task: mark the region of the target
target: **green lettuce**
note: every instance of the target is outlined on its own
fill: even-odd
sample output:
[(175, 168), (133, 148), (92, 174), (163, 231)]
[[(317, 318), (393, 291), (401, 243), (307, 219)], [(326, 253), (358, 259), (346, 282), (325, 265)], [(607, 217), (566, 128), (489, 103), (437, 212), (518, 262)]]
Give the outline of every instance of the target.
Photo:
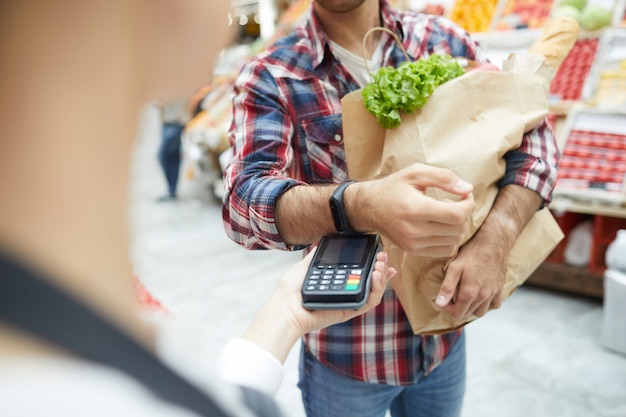
[(369, 112), (374, 115), (382, 126), (387, 129), (396, 127), (401, 124), (400, 112), (410, 113), (424, 106), (435, 89), (440, 85), (464, 74), (464, 70), (457, 61), (446, 55), (434, 54), (410, 63), (405, 62), (396, 68), (388, 67), (381, 67), (373, 76), (373, 82), (367, 85), (362, 91), (365, 106)]

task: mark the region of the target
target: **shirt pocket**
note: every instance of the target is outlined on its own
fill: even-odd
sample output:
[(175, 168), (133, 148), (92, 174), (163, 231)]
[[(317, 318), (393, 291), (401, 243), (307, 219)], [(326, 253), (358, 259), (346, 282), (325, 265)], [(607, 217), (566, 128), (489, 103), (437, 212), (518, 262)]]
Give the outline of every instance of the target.
[(340, 113), (303, 120), (300, 123), (305, 144), (306, 154), (304, 158), (306, 167), (312, 180), (317, 183), (336, 183), (348, 180), (343, 141), (342, 118)]

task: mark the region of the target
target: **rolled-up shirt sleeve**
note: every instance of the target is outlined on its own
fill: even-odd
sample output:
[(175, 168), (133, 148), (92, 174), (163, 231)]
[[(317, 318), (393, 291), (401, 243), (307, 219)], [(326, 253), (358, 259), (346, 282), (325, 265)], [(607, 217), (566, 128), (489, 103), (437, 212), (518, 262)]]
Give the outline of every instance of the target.
[(553, 133), (545, 120), (539, 126), (525, 134), (519, 148), (509, 152), (505, 155), (506, 163), (506, 172), (499, 184), (500, 188), (512, 184), (522, 186), (538, 193), (544, 199), (544, 204), (548, 204), (551, 200), (553, 190), (556, 182), (557, 166), (560, 155), (558, 147)]
[(293, 127), (288, 110), (281, 100), (278, 86), (275, 80), (263, 66), (256, 61), (252, 61), (243, 68), (236, 82), (233, 104), (233, 121), (229, 134), (233, 152), (233, 157), (224, 174), (225, 184), (225, 192), (222, 209), (223, 221), (226, 233), (235, 242), (248, 249), (275, 249), (286, 250), (299, 249), (287, 245), (282, 241), (275, 222), (275, 209), (278, 198), (287, 190), (304, 182), (293, 179), (293, 175), (288, 172), (294, 158), (291, 142)]

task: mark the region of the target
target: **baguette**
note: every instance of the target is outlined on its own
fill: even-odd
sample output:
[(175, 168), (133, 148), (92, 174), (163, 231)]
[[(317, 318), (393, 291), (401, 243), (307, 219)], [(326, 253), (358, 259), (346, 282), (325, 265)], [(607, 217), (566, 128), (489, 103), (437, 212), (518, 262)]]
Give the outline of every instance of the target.
[(536, 43), (532, 45), (528, 52), (538, 54), (544, 56), (546, 65), (550, 66), (555, 70), (557, 70), (572, 48), (577, 40), (580, 29), (578, 22), (574, 19), (569, 17), (559, 17), (553, 19), (549, 22), (540, 38)]

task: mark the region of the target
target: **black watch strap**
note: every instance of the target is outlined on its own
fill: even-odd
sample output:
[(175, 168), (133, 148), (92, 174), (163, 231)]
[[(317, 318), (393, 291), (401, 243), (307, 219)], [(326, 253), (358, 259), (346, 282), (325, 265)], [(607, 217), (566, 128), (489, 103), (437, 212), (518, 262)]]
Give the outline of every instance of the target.
[(345, 189), (351, 184), (355, 182), (355, 179), (341, 183), (332, 194), (329, 200), (330, 209), (334, 220), (336, 231), (341, 234), (356, 234), (359, 233), (352, 229), (349, 223), (346, 211), (343, 197)]

